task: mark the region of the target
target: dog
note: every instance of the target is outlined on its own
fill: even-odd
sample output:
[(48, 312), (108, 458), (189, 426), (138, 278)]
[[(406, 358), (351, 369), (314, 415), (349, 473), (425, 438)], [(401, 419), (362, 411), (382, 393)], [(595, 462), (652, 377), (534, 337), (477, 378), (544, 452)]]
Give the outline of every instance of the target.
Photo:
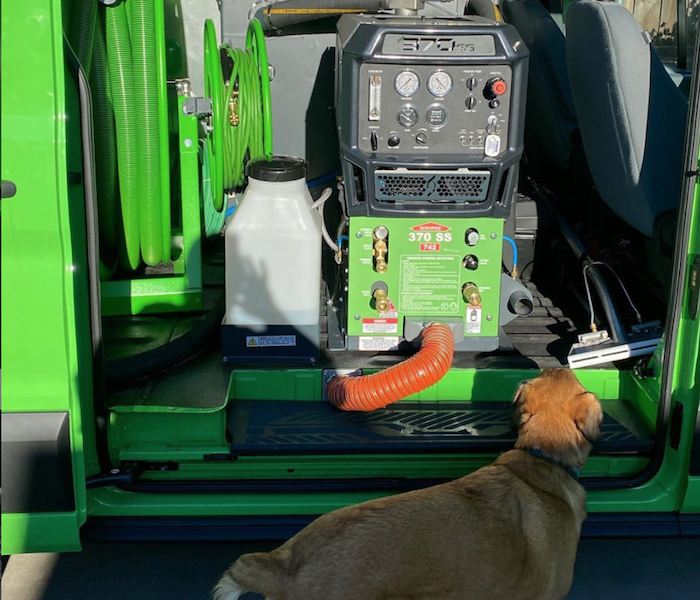
[(570, 591), (581, 526), (586, 516), (586, 492), (576, 479), (598, 437), (603, 416), (598, 398), (583, 387), (572, 371), (553, 368), (520, 385), (514, 399), (514, 424), (518, 432), (515, 448), (501, 455), (494, 463), (458, 480), (424, 489), (383, 498), (336, 510), (320, 517), (273, 552), (242, 555), (225, 573), (213, 591), (214, 600), (236, 600), (246, 592), (256, 592), (271, 600), (561, 600)]

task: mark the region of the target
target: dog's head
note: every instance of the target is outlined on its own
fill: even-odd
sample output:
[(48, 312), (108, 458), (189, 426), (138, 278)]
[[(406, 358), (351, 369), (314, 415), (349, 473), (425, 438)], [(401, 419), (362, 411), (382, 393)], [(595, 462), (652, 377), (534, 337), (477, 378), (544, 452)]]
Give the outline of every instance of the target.
[(574, 373), (566, 369), (545, 369), (538, 377), (520, 385), (514, 399), (514, 425), (518, 431), (516, 448), (526, 450), (537, 448), (550, 457), (565, 464), (579, 468), (583, 466), (594, 442), (599, 438), (603, 413), (597, 397), (583, 387)]

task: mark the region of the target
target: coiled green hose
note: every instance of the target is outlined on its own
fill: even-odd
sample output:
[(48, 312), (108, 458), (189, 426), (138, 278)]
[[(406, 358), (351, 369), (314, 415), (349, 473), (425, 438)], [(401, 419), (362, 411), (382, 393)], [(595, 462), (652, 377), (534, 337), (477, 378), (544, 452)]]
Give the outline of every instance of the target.
[[(97, 2), (92, 2), (89, 0), (83, 0), (71, 3), (70, 7), (66, 8), (70, 15), (70, 25), (68, 29), (68, 39), (75, 54), (83, 68), (85, 73), (88, 78), (91, 72), (93, 50), (97, 13)], [(65, 12), (61, 13), (66, 16)]]
[(210, 126), (211, 130), (206, 148), (211, 175), (212, 191), (215, 209), (220, 212), (223, 208), (223, 194), (224, 190), (223, 181), (224, 162), (223, 143), (223, 131), (225, 114), (224, 110), (223, 85), (223, 77), (214, 24), (211, 19), (206, 19), (204, 33), (204, 45), (205, 95), (212, 99), (212, 113)]
[(133, 71), (134, 113), (137, 140), (136, 149), (138, 164), (139, 217), (141, 249), (143, 260), (147, 265), (154, 266), (161, 262), (163, 242), (163, 222), (161, 174), (161, 157), (158, 104), (158, 76), (155, 27), (155, 12), (153, 0), (129, 0), (127, 6), (131, 13), (131, 42)]
[(136, 134), (131, 42), (127, 18), (127, 8), (125, 2), (106, 9), (106, 32), (111, 89), (117, 136), (118, 168), (124, 243), (121, 248), (120, 259), (123, 268), (137, 269), (140, 263), (140, 224), (136, 150), (138, 139)]
[(244, 168), (246, 159), (272, 153), (272, 129), (271, 102), (268, 59), (262, 28), (258, 20), (253, 19), (248, 28), (245, 50), (223, 45), (222, 49), (233, 62), (233, 70), (228, 81), (224, 82), (219, 53), (216, 41), (213, 23), (209, 19), (205, 25), (205, 82), (206, 94), (212, 98), (212, 118), (208, 160), (212, 176), (212, 193), (216, 210), (222, 210), (224, 190), (239, 187), (244, 183)]
[(94, 143), (100, 248), (100, 255), (103, 265), (103, 278), (111, 274), (116, 267), (120, 213), (118, 202), (115, 118), (113, 109), (105, 34), (104, 9), (100, 6), (97, 13), (90, 80), (93, 101)]
[(154, 18), (157, 55), (158, 109), (158, 127), (161, 163), (160, 165), (161, 185), (162, 234), (162, 262), (167, 263), (171, 260), (171, 212), (169, 143), (167, 88), (166, 46), (165, 29), (164, 0), (154, 0), (155, 13)]

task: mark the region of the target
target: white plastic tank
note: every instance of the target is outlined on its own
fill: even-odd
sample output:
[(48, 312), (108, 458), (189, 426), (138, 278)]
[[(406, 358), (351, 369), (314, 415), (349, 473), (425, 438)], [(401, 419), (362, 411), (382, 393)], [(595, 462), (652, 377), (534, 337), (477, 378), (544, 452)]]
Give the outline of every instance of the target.
[(317, 210), (311, 208), (313, 201), (306, 185), (306, 162), (299, 158), (282, 156), (268, 156), (251, 160), (247, 166), (248, 186), (225, 232), (226, 278), (226, 324), (239, 326), (251, 331), (276, 333), (275, 326), (290, 326), (318, 343), (320, 336), (321, 256), (322, 245), (321, 217)]

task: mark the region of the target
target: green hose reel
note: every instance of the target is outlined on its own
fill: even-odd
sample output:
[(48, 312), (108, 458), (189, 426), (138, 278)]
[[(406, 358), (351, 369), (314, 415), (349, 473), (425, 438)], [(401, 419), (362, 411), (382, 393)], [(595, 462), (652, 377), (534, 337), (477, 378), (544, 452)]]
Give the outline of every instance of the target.
[[(246, 160), (264, 154), (272, 154), (272, 121), (269, 66), (263, 31), (259, 21), (253, 18), (248, 27), (245, 50), (231, 47), (226, 44), (218, 46), (213, 22), (207, 19), (204, 30), (204, 58), (205, 94), (212, 99), (212, 113), (207, 128), (207, 142), (205, 148), (208, 153), (207, 161), (211, 174), (211, 183), (215, 209), (220, 212), (224, 207), (224, 191), (237, 189), (244, 184), (244, 168)], [(232, 62), (230, 74), (225, 81), (221, 55)]]
[[(92, 90), (98, 212), (100, 238), (101, 280), (118, 284), (130, 272), (141, 273), (142, 267), (171, 263), (172, 226), (171, 203), (171, 168), (168, 94), (164, 5), (163, 0), (126, 0), (106, 5), (90, 0), (72, 0), (63, 3), (63, 16), (69, 41), (90, 80)], [(249, 158), (272, 153), (272, 126), (269, 69), (263, 31), (260, 23), (254, 19), (249, 25), (244, 49), (218, 46), (213, 21), (205, 23), (204, 56), (206, 96), (212, 99), (212, 113), (208, 120), (205, 137), (199, 144), (204, 230), (199, 235), (209, 237), (222, 229), (225, 219), (225, 192), (239, 188), (244, 184), (244, 165)], [(181, 205), (176, 212), (184, 219), (184, 205), (201, 198), (184, 197), (181, 189)], [(182, 269), (182, 257), (175, 256), (172, 263), (176, 278)], [(182, 163), (182, 148), (175, 162)]]

